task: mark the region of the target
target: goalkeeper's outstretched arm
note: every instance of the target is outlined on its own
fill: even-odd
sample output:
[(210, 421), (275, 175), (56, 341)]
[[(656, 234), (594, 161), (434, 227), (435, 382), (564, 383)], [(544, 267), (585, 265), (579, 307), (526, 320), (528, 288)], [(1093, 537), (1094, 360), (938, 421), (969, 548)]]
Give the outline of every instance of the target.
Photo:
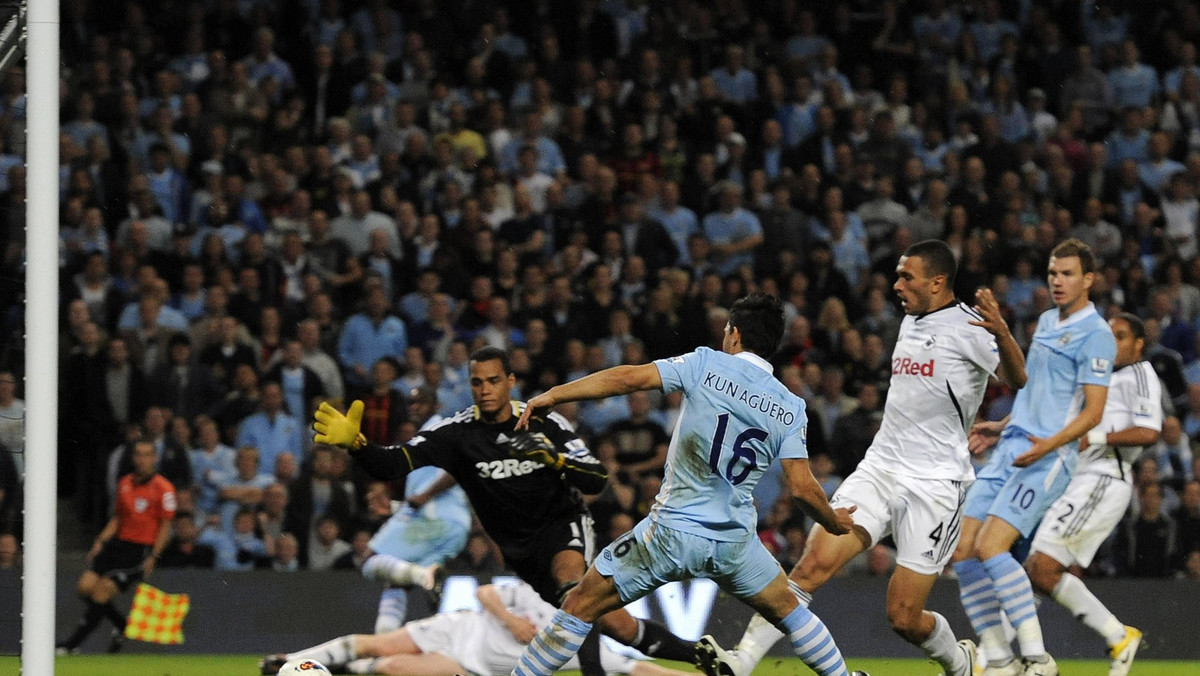
[(402, 446), (381, 446), (367, 441), (360, 429), (364, 406), (362, 401), (355, 400), (344, 415), (327, 402), (323, 402), (314, 414), (313, 428), (316, 433), (313, 439), (315, 443), (335, 446), (347, 449), (368, 474), (376, 479), (388, 481), (405, 477), (415, 466), (409, 452)]
[(382, 446), (369, 442), (356, 450), (352, 450), (351, 454), (368, 475), (375, 479), (383, 481), (390, 481), (400, 479), (404, 477), (415, 468), (410, 455), (404, 446)]

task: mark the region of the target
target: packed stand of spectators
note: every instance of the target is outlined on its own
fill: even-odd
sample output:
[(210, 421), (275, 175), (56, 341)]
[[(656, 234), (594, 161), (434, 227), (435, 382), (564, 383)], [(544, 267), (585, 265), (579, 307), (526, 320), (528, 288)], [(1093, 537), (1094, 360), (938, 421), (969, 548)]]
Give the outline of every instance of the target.
[[(510, 349), (521, 398), (598, 369), (720, 344), (730, 302), (753, 289), (785, 299), (788, 333), (775, 361), (779, 378), (808, 403), (810, 454), (828, 491), (856, 467), (877, 428), (891, 372), (890, 353), (902, 315), (891, 290), (898, 255), (912, 242), (941, 237), (959, 255), (958, 296), (970, 302), (978, 285), (990, 285), (1022, 344), (1050, 302), (1042, 272), (1054, 243), (1075, 236), (1096, 249), (1100, 262), (1093, 294), (1101, 313), (1132, 311), (1147, 319), (1147, 351), (1171, 398), (1173, 418), (1138, 468), (1138, 500), (1095, 573), (1200, 577), (1200, 506), (1192, 448), (1200, 436), (1200, 201), (1200, 9), (1187, 0), (1026, 2), (993, 0), (702, 1), (576, 0), (559, 2), (386, 0), (69, 0), (63, 4), (61, 487), (88, 523), (101, 523), (130, 439), (149, 436), (160, 450), (160, 469), (181, 491), (174, 552), (182, 563), (226, 568), (354, 566), (396, 487), (367, 483), (342, 453), (311, 445), (307, 429), (314, 401), (364, 399), (364, 434), (380, 443), (404, 441), (417, 430), (408, 408), (420, 391), (433, 395), (443, 416), (470, 405), (467, 356), (481, 344)], [(661, 482), (666, 443), (679, 412), (679, 397), (641, 394), (561, 408), (610, 471), (610, 486), (592, 503), (602, 536), (621, 532), (646, 511)], [(0, 366), (20, 378), (25, 76), (13, 66), (0, 85), (0, 235), (4, 240)], [(789, 509), (777, 477), (759, 486), (763, 539), (788, 563), (802, 550), (805, 527)], [(1012, 393), (996, 385), (979, 414), (991, 420), (1005, 415)], [(489, 566), (487, 543), (476, 538), (461, 565)], [(871, 554), (869, 571), (890, 565), (884, 552)]]

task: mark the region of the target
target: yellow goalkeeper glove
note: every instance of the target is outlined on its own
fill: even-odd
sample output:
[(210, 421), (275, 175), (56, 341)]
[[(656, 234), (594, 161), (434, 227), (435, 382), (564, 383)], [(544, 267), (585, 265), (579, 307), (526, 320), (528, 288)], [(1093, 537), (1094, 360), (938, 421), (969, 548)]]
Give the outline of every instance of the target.
[(360, 432), (360, 428), (364, 405), (361, 400), (356, 400), (351, 405), (345, 416), (328, 402), (323, 402), (314, 414), (314, 422), (312, 426), (316, 433), (312, 439), (316, 443), (342, 447), (353, 450), (359, 449), (366, 445), (367, 440)]

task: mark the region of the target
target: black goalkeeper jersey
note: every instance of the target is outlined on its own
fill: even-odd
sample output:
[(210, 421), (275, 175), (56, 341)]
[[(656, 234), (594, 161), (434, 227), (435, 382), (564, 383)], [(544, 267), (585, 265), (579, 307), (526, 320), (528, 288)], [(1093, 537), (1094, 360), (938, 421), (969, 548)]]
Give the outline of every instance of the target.
[[(468, 408), (417, 435), (402, 446), (380, 446), (371, 443), (352, 454), (368, 474), (380, 480), (399, 479), (417, 467), (433, 465), (446, 470), (465, 491), (483, 527), (508, 559), (525, 559), (533, 553), (543, 530), (560, 520), (587, 512), (581, 494), (596, 494), (605, 488), (607, 474), (566, 420), (556, 413), (531, 417), (527, 431), (515, 432), (514, 426), (525, 407), (523, 402), (511, 401), (513, 416), (504, 423), (488, 423), (481, 419), (475, 407)], [(510, 457), (505, 445), (510, 438), (527, 432), (543, 434), (552, 441), (565, 461), (560, 471), (534, 461)]]

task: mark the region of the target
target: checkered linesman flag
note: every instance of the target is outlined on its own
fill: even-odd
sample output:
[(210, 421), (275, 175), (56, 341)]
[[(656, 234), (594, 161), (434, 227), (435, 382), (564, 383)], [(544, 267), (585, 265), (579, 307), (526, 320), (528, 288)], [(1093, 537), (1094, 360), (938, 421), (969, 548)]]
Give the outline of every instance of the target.
[(184, 640), (182, 629), (182, 624), (190, 608), (190, 599), (188, 593), (170, 594), (142, 582), (137, 588), (124, 633), (127, 638), (150, 643), (165, 644), (182, 644)]

